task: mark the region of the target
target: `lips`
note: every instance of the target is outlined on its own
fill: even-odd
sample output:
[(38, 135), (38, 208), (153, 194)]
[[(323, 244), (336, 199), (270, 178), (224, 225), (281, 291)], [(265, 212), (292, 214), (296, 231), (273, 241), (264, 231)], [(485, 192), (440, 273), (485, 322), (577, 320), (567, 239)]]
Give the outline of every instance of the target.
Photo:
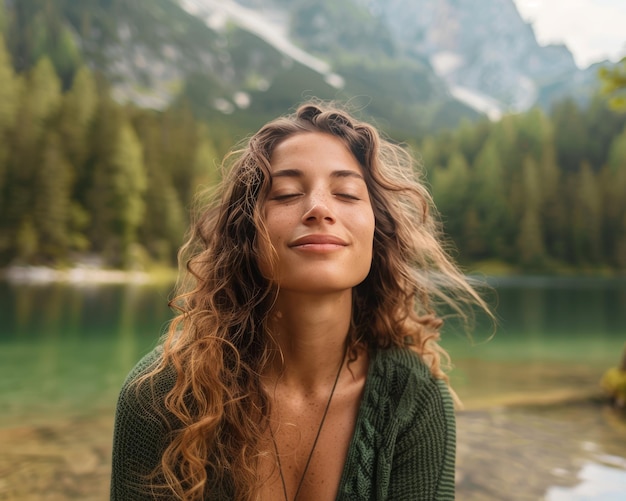
[(346, 246), (349, 244), (342, 239), (336, 236), (327, 234), (313, 234), (303, 236), (296, 239), (289, 244), (289, 247), (320, 246)]

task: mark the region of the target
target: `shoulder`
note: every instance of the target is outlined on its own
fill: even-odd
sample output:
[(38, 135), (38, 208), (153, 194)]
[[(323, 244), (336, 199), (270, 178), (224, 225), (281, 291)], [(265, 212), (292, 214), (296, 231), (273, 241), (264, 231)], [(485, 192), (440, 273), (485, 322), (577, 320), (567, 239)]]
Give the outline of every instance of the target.
[(373, 362), (387, 371), (397, 372), (396, 371), (413, 373), (421, 377), (428, 377), (430, 374), (430, 370), (420, 356), (411, 349), (403, 347), (393, 347), (385, 349), (379, 349), (374, 352)]
[(368, 382), (375, 395), (386, 402), (385, 403), (395, 415), (402, 420), (414, 421), (416, 414), (428, 412), (450, 413), (453, 409), (453, 404), (446, 382), (434, 377), (427, 365), (418, 354), (407, 348), (390, 348), (378, 350), (374, 353)]
[(143, 357), (129, 373), (121, 389), (116, 409), (113, 438), (112, 455), (111, 500), (143, 499), (153, 499), (152, 495), (147, 497), (144, 487), (145, 481), (157, 467), (169, 440), (170, 433), (177, 422), (166, 409), (165, 398), (175, 383), (176, 378), (174, 371), (168, 368), (155, 372), (162, 360), (162, 347), (157, 347)]
[(125, 384), (131, 383), (135, 380), (146, 374), (157, 367), (161, 362), (163, 358), (163, 345), (158, 345), (141, 358), (130, 371), (126, 377)]
[(123, 384), (118, 398), (117, 411), (118, 416), (126, 414), (138, 414), (145, 417), (163, 412), (165, 398), (176, 382), (175, 372), (167, 367), (155, 373), (149, 378), (145, 377), (157, 368), (162, 361), (163, 351), (162, 346), (157, 346), (136, 363), (127, 376)]
[(370, 375), (378, 384), (382, 384), (392, 390), (396, 390), (403, 386), (416, 384), (420, 386), (429, 385), (436, 381), (429, 368), (419, 355), (410, 349), (393, 347), (394, 348), (382, 349), (375, 351), (372, 357), (372, 362), (373, 366)]

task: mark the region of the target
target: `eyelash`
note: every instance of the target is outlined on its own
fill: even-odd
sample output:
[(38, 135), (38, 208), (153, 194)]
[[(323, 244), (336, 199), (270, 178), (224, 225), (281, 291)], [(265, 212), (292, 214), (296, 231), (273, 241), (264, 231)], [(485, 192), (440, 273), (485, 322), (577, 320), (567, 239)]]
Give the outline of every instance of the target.
[(291, 198), (295, 197), (299, 195), (298, 193), (289, 193), (291, 194), (287, 194), (277, 195), (273, 197), (272, 196), (272, 200), (278, 201), (282, 201), (287, 200)]
[(361, 199), (353, 195), (345, 193), (337, 193), (336, 196), (338, 196), (352, 200), (357, 201)]
[[(277, 195), (273, 197), (272, 196), (272, 200), (279, 201), (284, 201), (300, 195), (300, 193), (290, 193), (288, 194)], [(356, 201), (360, 200), (360, 198), (356, 196), (346, 193), (336, 193), (333, 195), (340, 197)]]

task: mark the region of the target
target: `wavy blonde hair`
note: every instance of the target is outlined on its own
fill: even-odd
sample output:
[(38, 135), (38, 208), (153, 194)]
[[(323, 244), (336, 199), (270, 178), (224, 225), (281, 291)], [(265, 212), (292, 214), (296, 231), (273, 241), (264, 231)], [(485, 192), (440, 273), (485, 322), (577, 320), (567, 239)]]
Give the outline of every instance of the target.
[(441, 361), (449, 358), (438, 342), (443, 321), (434, 309), (441, 301), (463, 314), (465, 305), (476, 304), (486, 309), (485, 304), (445, 252), (430, 194), (418, 177), (411, 155), (403, 148), (383, 138), (373, 126), (356, 119), (336, 105), (312, 102), (300, 106), (295, 113), (267, 123), (240, 149), (225, 157), (223, 180), (192, 225), (190, 237), (178, 256), (186, 271), (171, 306), (178, 311), (163, 344), (162, 363), (141, 381), (152, 381), (162, 371), (173, 371), (177, 381), (164, 400), (165, 411), (175, 418), (171, 439), (152, 478), (152, 490), (180, 500), (221, 499), (254, 500), (259, 487), (257, 464), (264, 452), (262, 445), (271, 406), (258, 378), (268, 363), (271, 344), (268, 320), (278, 289), (259, 269), (259, 261), (275, 263), (275, 255), (263, 219), (263, 207), (271, 185), (270, 159), (277, 144), (296, 133), (323, 132), (340, 138), (362, 167), (375, 217), (372, 268), (364, 281), (353, 289), (352, 323), (346, 343), (354, 360), (358, 348), (375, 349), (407, 345), (423, 357), (435, 377), (447, 380)]

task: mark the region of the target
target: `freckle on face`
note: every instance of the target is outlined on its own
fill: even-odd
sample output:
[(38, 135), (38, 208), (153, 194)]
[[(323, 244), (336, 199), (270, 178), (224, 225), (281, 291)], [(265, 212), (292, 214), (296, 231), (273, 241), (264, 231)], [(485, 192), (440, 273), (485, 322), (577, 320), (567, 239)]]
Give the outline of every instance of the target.
[[(272, 243), (277, 252), (278, 262), (277, 279), (282, 290), (316, 291), (350, 289), (359, 283), (366, 277), (371, 265), (374, 228), (374, 215), (360, 165), (342, 141), (332, 135), (316, 132), (298, 134), (285, 139), (275, 148), (270, 161), (273, 175), (271, 192), (264, 209), (266, 226)], [(291, 242), (306, 235), (321, 235), (335, 237), (346, 244), (329, 250), (330, 246), (290, 246)]]

